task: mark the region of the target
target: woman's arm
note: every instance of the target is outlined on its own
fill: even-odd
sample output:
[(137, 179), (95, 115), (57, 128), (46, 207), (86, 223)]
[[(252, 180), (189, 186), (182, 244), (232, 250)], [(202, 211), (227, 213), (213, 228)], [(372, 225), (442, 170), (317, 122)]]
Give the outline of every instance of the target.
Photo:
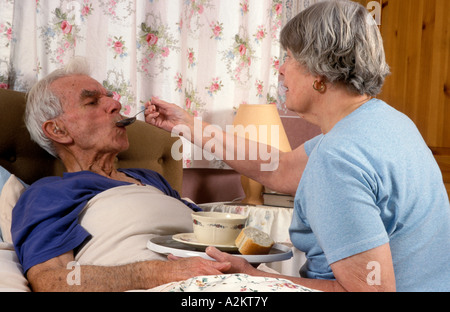
[(153, 125), (183, 137), (201, 148), (206, 149), (238, 172), (276, 191), (294, 195), (308, 159), (303, 145), (291, 152), (284, 153), (274, 148), (268, 147), (262, 143), (258, 145), (233, 133), (228, 133), (219, 128), (195, 118), (178, 106), (156, 99), (152, 99), (151, 104), (147, 104), (146, 117), (146, 122)]
[(244, 259), (240, 257), (236, 257), (220, 251), (210, 246), (207, 250), (207, 254), (218, 261), (223, 261), (232, 264), (232, 269), (226, 273), (235, 273), (239, 272), (255, 276), (263, 276), (288, 279), (297, 284), (313, 289), (330, 292), (341, 292), (345, 291), (352, 292), (357, 292), (386, 291), (391, 292), (396, 290), (396, 285), (391, 253), (389, 243), (341, 260), (330, 265), (335, 276), (335, 280), (328, 280), (312, 279), (280, 275), (265, 272), (258, 270), (251, 265)]

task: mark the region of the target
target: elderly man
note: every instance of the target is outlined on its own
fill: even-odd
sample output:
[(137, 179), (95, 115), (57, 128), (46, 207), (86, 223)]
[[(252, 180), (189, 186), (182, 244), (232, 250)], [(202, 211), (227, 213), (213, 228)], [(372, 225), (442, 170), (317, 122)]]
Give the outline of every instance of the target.
[[(117, 170), (114, 166), (114, 161), (118, 153), (127, 149), (129, 144), (125, 127), (120, 127), (115, 124), (123, 118), (120, 114), (121, 106), (101, 84), (89, 76), (84, 61), (76, 59), (70, 65), (49, 75), (33, 87), (29, 94), (26, 111), (26, 124), (33, 139), (50, 153), (61, 159), (67, 170), (63, 177), (47, 177), (33, 184), (22, 196), (13, 212), (12, 233), (15, 248), (33, 291), (117, 291), (147, 289), (170, 282), (184, 280), (198, 275), (219, 274), (229, 265), (197, 258), (185, 259), (180, 262), (172, 262), (148, 250), (145, 243), (152, 234), (168, 234), (180, 231), (189, 231), (191, 225), (190, 212), (199, 208), (180, 199), (178, 193), (156, 172), (140, 169)], [(80, 264), (81, 281), (75, 285), (67, 282), (68, 269), (72, 263)], [(107, 250), (103, 243), (113, 231), (121, 235)], [(103, 259), (100, 266), (97, 259)]]

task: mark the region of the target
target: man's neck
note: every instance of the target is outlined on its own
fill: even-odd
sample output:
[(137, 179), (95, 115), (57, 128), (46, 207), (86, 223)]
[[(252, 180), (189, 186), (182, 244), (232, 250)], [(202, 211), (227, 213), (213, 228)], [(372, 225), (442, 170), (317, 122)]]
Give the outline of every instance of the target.
[(91, 171), (103, 176), (113, 178), (117, 175), (117, 171), (115, 167), (115, 161), (116, 155), (108, 154), (98, 154), (92, 155), (88, 153), (78, 153), (71, 150), (65, 150), (59, 155), (68, 172)]

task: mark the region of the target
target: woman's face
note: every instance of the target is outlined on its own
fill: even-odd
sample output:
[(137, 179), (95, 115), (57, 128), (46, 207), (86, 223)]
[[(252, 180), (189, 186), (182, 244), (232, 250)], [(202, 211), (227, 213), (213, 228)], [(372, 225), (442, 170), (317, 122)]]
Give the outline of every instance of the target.
[(288, 109), (298, 114), (304, 118), (307, 114), (311, 113), (313, 98), (314, 95), (312, 87), (315, 78), (309, 73), (307, 69), (298, 62), (293, 56), (290, 50), (287, 51), (287, 56), (283, 65), (281, 66), (280, 71), (286, 90), (286, 100), (285, 104)]
[(59, 118), (61, 124), (58, 124), (71, 138), (75, 146), (80, 150), (87, 153), (101, 154), (118, 153), (127, 149), (129, 145), (127, 134), (125, 128), (116, 126), (116, 122), (121, 119), (120, 112), (121, 108), (121, 104), (112, 98), (112, 94), (105, 89), (100, 83), (88, 76), (80, 75), (76, 75), (59, 79), (52, 83), (51, 89), (61, 100), (64, 112)]

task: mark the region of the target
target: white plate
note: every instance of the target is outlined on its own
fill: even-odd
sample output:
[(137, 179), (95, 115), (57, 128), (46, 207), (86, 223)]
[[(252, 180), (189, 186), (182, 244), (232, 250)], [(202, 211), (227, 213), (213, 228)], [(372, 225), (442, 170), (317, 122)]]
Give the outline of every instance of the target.
[[(167, 255), (171, 254), (178, 257), (201, 257), (210, 260), (215, 260), (206, 254), (206, 253), (186, 244), (176, 241), (170, 236), (159, 236), (150, 239), (147, 244), (147, 247), (151, 250), (158, 253)], [(293, 256), (292, 249), (282, 244), (275, 244), (269, 254), (265, 255), (248, 255), (234, 254), (236, 256), (245, 258), (249, 263), (265, 263), (282, 261), (290, 259)]]
[[(206, 244), (198, 242), (196, 237), (194, 233), (180, 233), (182, 234), (177, 234), (172, 236), (173, 240), (195, 247), (200, 250), (203, 251), (208, 247), (212, 245), (210, 244)], [(237, 252), (238, 250), (237, 246), (235, 245), (213, 245), (213, 246), (222, 251), (231, 252)]]

